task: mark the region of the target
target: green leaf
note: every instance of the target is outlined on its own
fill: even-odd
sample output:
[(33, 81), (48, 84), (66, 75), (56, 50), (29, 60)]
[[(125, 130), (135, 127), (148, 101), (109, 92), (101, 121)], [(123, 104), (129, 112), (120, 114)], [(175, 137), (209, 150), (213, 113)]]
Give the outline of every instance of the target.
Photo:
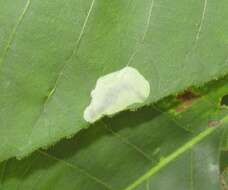
[[(150, 104), (166, 96), (183, 90), (190, 86), (203, 84), (207, 81), (225, 75), (228, 71), (227, 53), (228, 49), (227, 42), (228, 36), (227, 29), (228, 5), (226, 0), (214, 1), (203, 0), (205, 1), (174, 0), (170, 1), (144, 0), (70, 0), (66, 1), (58, 0), (50, 0), (46, 1), (34, 0), (6, 1), (0, 0), (0, 128), (0, 161), (14, 156), (21, 157), (41, 147), (50, 145), (65, 137), (70, 137), (83, 128), (89, 127), (82, 117), (85, 108), (90, 102), (90, 94), (99, 76), (121, 69), (128, 64), (138, 69), (149, 82), (151, 87), (151, 92), (150, 96), (145, 104)], [(134, 106), (134, 108), (144, 106), (142, 104)]]
[(150, 178), (149, 178), (143, 183), (135, 189), (139, 190), (142, 189), (148, 189), (166, 190), (170, 189), (181, 190), (186, 189), (199, 190), (197, 189), (204, 190), (221, 190), (220, 185), (219, 162), (218, 158), (219, 152), (219, 134), (213, 134), (213, 135), (205, 139), (200, 143), (196, 145), (190, 150), (186, 152), (166, 166), (160, 171)]
[(226, 190), (228, 187), (228, 170), (226, 170), (224, 174), (224, 182), (223, 186), (224, 190)]
[[(222, 187), (222, 190), (227, 190), (228, 188), (228, 164), (227, 159), (226, 162), (226, 169), (225, 167), (221, 174), (220, 179)], [(226, 159), (228, 158), (228, 151), (226, 154)]]
[(222, 143), (222, 148), (224, 151), (228, 151), (228, 128), (226, 128), (224, 132), (223, 139), (223, 143), (222, 141), (223, 145)]
[(20, 161), (13, 159), (4, 162), (0, 167), (0, 183), (3, 189), (14, 190), (15, 188), (22, 189), (51, 190), (66, 189), (73, 190), (78, 189), (83, 190), (94, 189), (92, 190), (114, 189), (118, 190), (143, 189), (156, 189), (160, 190), (169, 189), (190, 189), (197, 190), (199, 189), (216, 190), (220, 188), (219, 170), (219, 160), (222, 137), (228, 125), (227, 113), (227, 109), (221, 109), (220, 102), (221, 97), (228, 91), (227, 77), (222, 80), (211, 84), (207, 87), (193, 92), (198, 94), (198, 97), (188, 102), (188, 106), (180, 110), (180, 106), (186, 105), (186, 101), (178, 103), (175, 98), (171, 97), (164, 100), (153, 106), (143, 108), (135, 112), (126, 111), (112, 118), (105, 118), (88, 129), (80, 132), (72, 139), (62, 141), (55, 146), (46, 151), (42, 150), (38, 150), (29, 157)]

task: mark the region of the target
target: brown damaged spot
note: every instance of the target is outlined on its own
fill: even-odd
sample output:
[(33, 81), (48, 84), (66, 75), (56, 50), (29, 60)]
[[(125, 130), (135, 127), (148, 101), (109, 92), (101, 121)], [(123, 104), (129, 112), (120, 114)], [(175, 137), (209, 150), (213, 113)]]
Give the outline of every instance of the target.
[(228, 185), (226, 183), (223, 173), (220, 175), (220, 180), (223, 190), (228, 190)]
[(187, 90), (182, 93), (178, 95), (177, 94), (177, 99), (184, 102), (187, 101), (195, 99), (199, 97), (199, 94), (197, 94), (191, 91), (191, 90)]
[(208, 122), (208, 127), (215, 127), (219, 126), (220, 122), (219, 120), (211, 120), (209, 121)]
[(178, 95), (177, 96), (176, 98), (182, 103), (176, 108), (176, 112), (181, 113), (179, 112), (183, 112), (190, 107), (191, 107), (191, 106), (195, 100), (199, 98), (200, 96), (200, 95), (195, 93), (190, 90), (188, 90)]

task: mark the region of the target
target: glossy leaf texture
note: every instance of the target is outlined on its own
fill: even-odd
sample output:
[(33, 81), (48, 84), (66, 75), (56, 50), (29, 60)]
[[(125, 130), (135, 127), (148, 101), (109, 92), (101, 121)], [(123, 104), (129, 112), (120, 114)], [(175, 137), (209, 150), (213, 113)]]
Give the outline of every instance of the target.
[[(0, 182), (2, 189), (12, 190), (17, 189), (54, 190), (62, 189), (75, 190), (86, 190), (90, 189), (97, 190), (109, 189), (118, 190), (129, 190), (133, 189), (140, 190), (147, 190), (152, 189), (163, 190), (170, 189), (181, 190), (186, 189), (199, 190), (220, 190), (222, 186), (220, 178), (220, 168), (226, 168), (225, 157), (221, 155), (226, 130), (228, 126), (227, 109), (220, 106), (221, 97), (228, 91), (227, 77), (219, 81), (216, 81), (201, 89), (192, 89), (178, 97), (178, 101), (175, 97), (170, 97), (152, 106), (145, 107), (135, 112), (126, 111), (111, 118), (105, 118), (89, 128), (80, 132), (73, 138), (69, 140), (64, 140), (47, 150), (38, 150), (30, 156), (20, 161), (13, 159), (3, 162), (0, 166), (1, 181)], [(191, 92), (191, 98), (185, 95)]]
[[(63, 138), (72, 136), (80, 130), (89, 126), (83, 119), (83, 112), (90, 100), (90, 93), (94, 86), (98, 77), (130, 65), (138, 69), (149, 82), (151, 87), (151, 93), (145, 105), (155, 102), (168, 95), (174, 94), (194, 85), (202, 85), (207, 81), (223, 76), (228, 72), (227, 52), (228, 26), (228, 5), (226, 0), (215, 1), (203, 0), (123, 0), (49, 0), (45, 1), (35, 0), (22, 0), (18, 1), (10, 0), (0, 0), (0, 137), (1, 141), (0, 148), (0, 161), (14, 156), (21, 157), (41, 147), (49, 146)], [(134, 108), (142, 107), (144, 104), (132, 106)]]

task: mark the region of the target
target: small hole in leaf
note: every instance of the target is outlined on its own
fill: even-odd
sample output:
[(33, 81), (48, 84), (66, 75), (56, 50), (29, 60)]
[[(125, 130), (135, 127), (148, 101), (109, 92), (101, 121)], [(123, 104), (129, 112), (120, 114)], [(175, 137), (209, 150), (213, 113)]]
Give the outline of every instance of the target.
[(221, 106), (228, 106), (228, 94), (227, 94), (223, 96), (220, 103)]

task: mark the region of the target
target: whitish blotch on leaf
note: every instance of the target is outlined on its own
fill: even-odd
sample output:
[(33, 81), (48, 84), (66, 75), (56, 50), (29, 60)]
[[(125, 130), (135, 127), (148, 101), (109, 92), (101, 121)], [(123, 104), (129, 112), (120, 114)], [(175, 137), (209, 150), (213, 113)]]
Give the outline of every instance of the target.
[(99, 78), (96, 83), (95, 89), (92, 90), (91, 95), (92, 99), (90, 103), (86, 108), (84, 112), (84, 119), (89, 122), (92, 123), (99, 119), (105, 115), (112, 115), (125, 109), (129, 106), (136, 103), (142, 103), (146, 100), (149, 95), (150, 91), (150, 86), (148, 81), (133, 67), (127, 66), (120, 70), (115, 72), (110, 73)]

